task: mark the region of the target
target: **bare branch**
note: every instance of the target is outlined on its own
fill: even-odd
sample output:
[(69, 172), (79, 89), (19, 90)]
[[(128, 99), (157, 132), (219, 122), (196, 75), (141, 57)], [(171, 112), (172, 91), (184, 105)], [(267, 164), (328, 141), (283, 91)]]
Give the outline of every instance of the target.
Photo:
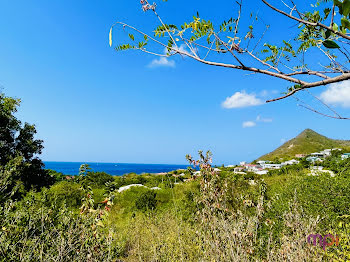
[[(321, 72), (313, 71), (299, 71), (301, 72), (296, 72), (288, 74), (287, 74), (288, 76), (299, 75), (316, 75), (325, 79), (331, 78), (325, 75)], [(328, 73), (335, 73), (333, 72), (325, 72)]]
[(332, 110), (336, 115), (334, 116), (327, 114), (321, 112), (311, 107), (311, 106), (304, 102), (300, 99), (294, 96), (292, 97), (297, 100), (299, 102), (304, 103), (302, 104), (298, 104), (298, 106), (302, 107), (308, 110), (323, 116), (326, 117), (341, 120), (350, 120), (350, 118), (343, 117), (341, 116), (336, 112)]
[(246, 51), (246, 53), (247, 53), (252, 57), (264, 65), (278, 72), (279, 73), (283, 74), (278, 68), (273, 66), (262, 60), (256, 56), (251, 52), (250, 51)]
[(236, 2), (239, 6), (238, 16), (235, 26), (235, 32), (234, 37), (236, 37), (238, 32), (238, 28), (241, 16), (242, 8), (242, 1), (244, 0), (241, 0), (240, 3), (237, 1)]
[(304, 91), (306, 91), (317, 100), (331, 111), (337, 116), (340, 118), (342, 117), (332, 108), (319, 98), (318, 97), (313, 95), (312, 93), (307, 90)]
[(260, 43), (266, 33), (269, 28), (269, 27), (267, 24), (265, 30), (256, 44), (252, 51), (253, 53), (254, 51)]
[(245, 67), (243, 63), (238, 58), (234, 53), (231, 48), (228, 47), (226, 43), (226, 42), (223, 41), (214, 33), (215, 38), (223, 44), (226, 48), (232, 55), (242, 67)]
[(153, 55), (160, 57), (164, 57), (167, 58), (172, 56), (176, 54), (177, 53), (167, 55), (165, 54), (161, 54), (149, 51), (145, 49), (141, 48), (134, 47), (136, 48), (133, 49), (137, 50)]
[(326, 114), (323, 113), (318, 111), (313, 108), (312, 107), (299, 104), (297, 105), (299, 106), (309, 110), (313, 112), (329, 118), (337, 119), (342, 120), (350, 120), (350, 118), (342, 117), (334, 116)]
[(333, 3), (332, 11), (331, 18), (330, 27), (333, 28), (334, 21), (335, 11), (335, 3)]
[[(292, 4), (294, 5), (293, 9), (296, 10), (297, 14), (298, 13), (299, 18), (303, 19), (302, 18), (302, 15), (298, 10), (296, 5), (293, 0), (291, 0)], [(292, 15), (292, 14), (293, 13), (289, 14)]]
[(287, 94), (278, 98), (266, 101), (268, 103), (284, 99), (291, 96), (300, 91), (306, 89), (314, 87), (327, 85), (333, 83), (341, 82), (342, 81), (349, 80), (350, 78), (350, 73), (345, 73), (345, 74), (324, 80), (310, 83), (304, 83), (302, 86), (302, 87), (294, 89), (294, 90)]

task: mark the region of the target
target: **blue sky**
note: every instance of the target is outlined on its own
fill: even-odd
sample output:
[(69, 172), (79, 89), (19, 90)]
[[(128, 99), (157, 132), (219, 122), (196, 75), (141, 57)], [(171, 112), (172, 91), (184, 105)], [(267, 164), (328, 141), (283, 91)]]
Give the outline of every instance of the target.
[[(288, 84), (280, 80), (233, 70), (208, 66), (180, 57), (171, 59), (170, 66), (150, 66), (155, 57), (134, 51), (118, 53), (108, 46), (108, 34), (110, 26), (117, 20), (124, 21), (150, 32), (158, 23), (150, 13), (143, 13), (138, 1), (96, 1), (38, 0), (34, 1), (0, 0), (0, 84), (7, 95), (23, 99), (18, 114), (19, 119), (36, 125), (39, 138), (44, 140), (43, 159), (49, 161), (76, 161), (146, 163), (185, 163), (185, 154), (194, 154), (199, 149), (212, 151), (217, 164), (229, 164), (244, 160), (250, 161), (280, 146), (282, 142), (293, 137), (306, 128), (311, 128), (320, 133), (333, 138), (349, 139), (350, 122), (324, 118), (298, 107), (292, 98), (279, 102), (249, 107), (227, 109), (221, 105), (224, 101), (238, 92), (263, 99), (274, 94), (283, 92)], [(166, 22), (175, 24), (190, 20), (197, 10), (203, 18), (215, 17), (214, 22), (236, 15), (232, 1), (224, 1), (219, 5), (213, 5), (211, 1), (171, 1), (165, 3), (159, 2), (158, 10)], [(259, 1), (247, 1), (247, 9), (258, 10), (266, 23), (273, 25), (267, 36), (272, 41), (280, 41), (289, 34), (285, 29), (288, 21), (262, 6)], [(347, 102), (336, 109), (345, 114), (350, 115)], [(325, 91), (327, 87), (322, 87), (312, 91), (317, 95)], [(118, 31), (113, 36), (114, 41), (118, 41)]]

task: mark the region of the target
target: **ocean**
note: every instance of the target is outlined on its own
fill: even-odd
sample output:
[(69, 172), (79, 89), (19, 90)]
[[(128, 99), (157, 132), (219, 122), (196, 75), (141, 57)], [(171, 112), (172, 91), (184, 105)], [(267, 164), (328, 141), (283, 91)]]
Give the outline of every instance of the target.
[(92, 170), (96, 172), (105, 172), (111, 175), (118, 176), (130, 173), (142, 174), (143, 173), (156, 173), (167, 172), (179, 169), (187, 169), (188, 165), (182, 165), (160, 164), (139, 164), (117, 163), (103, 163), (69, 162), (52, 162), (44, 161), (45, 167), (47, 169), (51, 169), (62, 173), (66, 175), (78, 175), (80, 165), (85, 164), (89, 164)]

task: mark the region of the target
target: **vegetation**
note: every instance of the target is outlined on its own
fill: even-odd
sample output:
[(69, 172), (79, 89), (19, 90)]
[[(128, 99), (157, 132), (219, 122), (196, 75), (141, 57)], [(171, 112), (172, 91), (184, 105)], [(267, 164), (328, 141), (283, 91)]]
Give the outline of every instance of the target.
[[(88, 165), (82, 165), (78, 176), (64, 176), (53, 171), (37, 170), (42, 174), (53, 180), (54, 184), (48, 183), (44, 186), (40, 184), (22, 188), (20, 195), (16, 186), (8, 187), (1, 193), (2, 205), (0, 205), (0, 261), (324, 261), (346, 261), (350, 259), (349, 220), (350, 182), (350, 160), (341, 161), (339, 155), (335, 154), (323, 163), (337, 174), (334, 178), (326, 174), (311, 176), (307, 166), (300, 164), (272, 172), (266, 175), (246, 174), (235, 174), (231, 168), (220, 167), (221, 171), (217, 173), (211, 165), (211, 153), (199, 152), (199, 160), (186, 156), (190, 163), (201, 169), (201, 176), (195, 175), (192, 169), (171, 172), (166, 175), (137, 174), (129, 174), (119, 177), (113, 177), (105, 173), (96, 173), (90, 170)], [(7, 162), (1, 165), (0, 185), (6, 185), (7, 181), (15, 181), (19, 184), (24, 183), (26, 175), (17, 170), (17, 162), (10, 157)], [(317, 233), (324, 235), (328, 233), (340, 236), (340, 246), (330, 246), (325, 249), (308, 244), (307, 235)], [(119, 187), (140, 183), (144, 187), (135, 187), (119, 192)], [(14, 119), (13, 110), (8, 113), (8, 118)], [(7, 132), (7, 128), (2, 128), (0, 132)], [(4, 101), (15, 101), (4, 97)]]
[(44, 186), (52, 185), (55, 180), (53, 176), (51, 176), (43, 168), (43, 163), (36, 155), (41, 153), (43, 147), (41, 140), (33, 139), (36, 132), (35, 126), (27, 123), (23, 125), (14, 115), (21, 100), (6, 97), (3, 93), (0, 93), (0, 179), (0, 204), (8, 197), (15, 199), (20, 197), (28, 190), (32, 188), (39, 189)]
[(339, 148), (340, 149), (350, 149), (350, 140), (339, 140), (331, 139), (321, 135), (314, 131), (310, 129), (306, 129), (296, 137), (288, 141), (278, 148), (272, 152), (262, 156), (257, 160), (268, 160), (272, 161), (276, 159), (290, 159), (295, 158), (295, 154), (308, 154), (321, 151), (325, 149)]

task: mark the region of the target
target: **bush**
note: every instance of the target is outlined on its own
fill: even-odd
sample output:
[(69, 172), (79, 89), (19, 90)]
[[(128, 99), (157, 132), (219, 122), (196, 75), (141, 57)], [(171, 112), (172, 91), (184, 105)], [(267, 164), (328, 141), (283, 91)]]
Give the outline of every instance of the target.
[(114, 181), (114, 177), (104, 172), (88, 172), (85, 178), (85, 181), (89, 186), (94, 187), (105, 187), (106, 183)]
[(135, 204), (136, 209), (140, 210), (144, 212), (149, 210), (153, 210), (155, 209), (157, 205), (157, 201), (156, 199), (157, 193), (153, 190), (149, 190), (143, 193), (136, 199)]
[(102, 232), (103, 227), (97, 224), (102, 223), (100, 218), (98, 217), (100, 212), (78, 215), (73, 212), (68, 210), (65, 205), (48, 205), (46, 192), (40, 193), (36, 193), (30, 192), (22, 201), (14, 202), (9, 201), (0, 207), (0, 219), (1, 223), (0, 236), (0, 244), (1, 250), (0, 261), (92, 261), (115, 261), (119, 255), (112, 235), (113, 231)]
[(84, 196), (84, 193), (80, 185), (74, 182), (62, 181), (52, 186), (49, 190), (49, 198), (52, 203), (56, 202), (59, 204), (61, 204), (65, 202), (68, 207), (75, 208), (79, 208), (81, 205), (81, 200)]

